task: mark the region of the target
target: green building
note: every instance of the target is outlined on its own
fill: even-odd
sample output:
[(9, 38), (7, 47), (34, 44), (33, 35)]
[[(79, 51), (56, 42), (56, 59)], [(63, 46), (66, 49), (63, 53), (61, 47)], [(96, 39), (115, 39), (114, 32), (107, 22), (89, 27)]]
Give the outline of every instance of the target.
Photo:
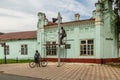
[[(67, 36), (64, 40), (65, 43), (70, 45), (68, 49), (66, 49), (66, 45), (61, 45), (60, 48), (60, 53), (61, 61), (70, 62), (79, 62), (98, 63), (117, 62), (118, 60), (119, 55), (118, 48), (118, 36), (117, 27), (115, 24), (116, 15), (112, 9), (112, 0), (101, 0), (103, 1), (99, 1), (95, 4), (96, 10), (93, 11), (93, 15), (91, 18), (84, 20), (82, 20), (81, 21), (79, 13), (75, 14), (75, 19), (74, 21), (66, 22), (62, 22), (62, 17), (60, 26), (64, 27), (65, 31), (66, 29)], [(46, 58), (50, 61), (57, 61), (58, 59), (58, 55), (57, 50), (58, 52), (58, 25), (57, 23), (49, 22), (47, 18), (46, 17), (45, 13), (43, 13), (39, 12), (38, 15), (39, 19), (38, 20), (37, 31), (20, 32), (16, 33), (11, 33), (1, 34), (0, 37), (1, 42), (5, 42), (8, 47), (5, 48), (5, 52), (8, 53), (7, 57), (10, 58), (18, 57), (23, 58), (33, 57), (35, 50), (39, 50), (40, 53), (42, 57), (48, 57)], [(3, 47), (0, 47), (0, 53), (1, 51), (0, 58), (4, 58), (4, 51)], [(18, 33), (19, 35), (19, 36), (17, 35)]]
[(11, 59), (17, 59), (15, 58), (22, 59), (27, 59), (34, 56), (35, 51), (37, 47), (36, 46), (37, 43), (35, 42), (37, 41), (36, 38), (36, 31), (28, 31), (26, 32), (19, 32), (9, 33), (5, 33), (0, 35), (0, 40), (3, 44), (4, 41), (6, 46), (5, 45), (5, 49), (3, 46), (0, 46), (0, 59), (4, 59), (4, 55), (5, 57), (4, 53), (4, 51), (8, 60), (8, 58)]

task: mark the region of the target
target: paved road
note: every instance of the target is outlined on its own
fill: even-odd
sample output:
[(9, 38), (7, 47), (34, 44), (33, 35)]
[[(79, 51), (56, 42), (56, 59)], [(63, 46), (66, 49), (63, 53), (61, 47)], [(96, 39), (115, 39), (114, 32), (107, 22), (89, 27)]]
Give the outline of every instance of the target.
[(42, 79), (36, 78), (26, 77), (13, 75), (5, 74), (0, 73), (0, 80), (44, 80)]
[[(113, 67), (106, 65), (95, 64), (75, 63), (61, 63), (61, 67), (57, 67), (57, 63), (49, 63), (47, 67), (40, 67), (30, 68), (28, 64), (29, 63), (23, 63), (21, 64), (1, 64), (0, 67), (0, 72), (4, 71), (2, 72), (5, 74), (10, 74), (24, 76), (32, 77), (37, 78), (41, 78), (47, 80), (120, 80), (120, 68)], [(11, 79), (14, 80), (23, 80), (25, 79)], [(1, 77), (0, 75), (0, 80), (4, 80), (6, 79), (1, 79)], [(30, 80), (31, 79), (27, 79), (25, 80)], [(10, 80), (10, 79), (11, 78), (7, 79)], [(35, 80), (34, 78), (33, 80)]]

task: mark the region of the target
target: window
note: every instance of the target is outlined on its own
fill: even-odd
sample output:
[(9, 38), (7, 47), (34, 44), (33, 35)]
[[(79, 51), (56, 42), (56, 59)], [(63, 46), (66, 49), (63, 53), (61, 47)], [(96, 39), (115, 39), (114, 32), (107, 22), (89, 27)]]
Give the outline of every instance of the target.
[(8, 55), (9, 55), (9, 46), (7, 44), (5, 47), (5, 54)]
[[(55, 46), (56, 42), (46, 42), (47, 46), (46, 44), (46, 54), (49, 55), (56, 55), (56, 44)], [(53, 44), (54, 44), (54, 45), (53, 46)]]
[(80, 49), (80, 55), (94, 55), (94, 44), (93, 40), (81, 40)]
[(28, 53), (27, 49), (27, 45), (25, 44), (23, 45), (21, 45), (21, 54), (23, 55), (27, 55)]

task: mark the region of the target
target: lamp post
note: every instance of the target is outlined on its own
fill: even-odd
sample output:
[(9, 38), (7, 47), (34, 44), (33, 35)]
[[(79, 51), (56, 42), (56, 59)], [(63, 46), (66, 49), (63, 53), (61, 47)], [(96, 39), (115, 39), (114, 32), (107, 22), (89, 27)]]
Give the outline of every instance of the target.
[(57, 51), (58, 55), (58, 63), (57, 67), (60, 67), (60, 29), (61, 17), (60, 12), (58, 12), (58, 17), (57, 18), (53, 18), (53, 23), (55, 23), (58, 19), (58, 53)]
[(0, 43), (1, 45), (4, 49), (4, 61), (6, 65), (7, 63), (6, 58), (6, 54), (5, 50), (6, 52), (5, 48), (6, 46), (5, 42), (1, 42), (3, 43)]
[(4, 45), (4, 56), (5, 64), (7, 64), (6, 57), (6, 51), (5, 53), (6, 50), (5, 49), (6, 45)]
[(61, 15), (60, 17), (60, 12), (58, 12), (58, 66), (56, 67), (60, 67), (60, 21)]

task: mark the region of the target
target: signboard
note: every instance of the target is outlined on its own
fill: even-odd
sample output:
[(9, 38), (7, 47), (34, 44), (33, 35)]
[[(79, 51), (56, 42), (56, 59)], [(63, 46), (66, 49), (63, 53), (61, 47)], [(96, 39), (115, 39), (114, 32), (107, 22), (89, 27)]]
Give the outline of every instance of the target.
[(106, 40), (113, 40), (113, 38), (106, 38)]
[(71, 47), (71, 45), (69, 44), (65, 44), (65, 49), (70, 49)]

